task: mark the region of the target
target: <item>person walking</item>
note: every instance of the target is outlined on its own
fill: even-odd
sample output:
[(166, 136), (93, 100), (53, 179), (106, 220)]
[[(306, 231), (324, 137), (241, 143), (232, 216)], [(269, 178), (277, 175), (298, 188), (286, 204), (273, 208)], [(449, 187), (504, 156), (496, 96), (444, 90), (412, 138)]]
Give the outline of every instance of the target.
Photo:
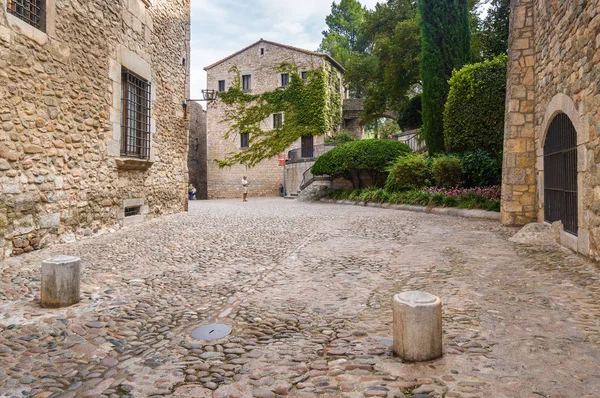
[(243, 198), (243, 202), (247, 202), (248, 185), (250, 184), (246, 176), (243, 176), (242, 180)]

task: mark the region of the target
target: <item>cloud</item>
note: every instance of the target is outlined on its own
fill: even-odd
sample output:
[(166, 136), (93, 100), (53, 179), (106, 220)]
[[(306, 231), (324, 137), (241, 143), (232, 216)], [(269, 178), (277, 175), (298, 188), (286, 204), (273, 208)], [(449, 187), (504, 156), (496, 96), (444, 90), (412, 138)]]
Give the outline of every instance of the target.
[[(201, 90), (206, 88), (206, 74), (203, 68), (245, 47), (262, 38), (310, 50), (316, 50), (320, 44), (325, 23), (325, 18), (331, 11), (331, 0), (305, 0), (298, 2), (287, 0), (191, 0), (192, 23), (191, 60), (191, 98), (201, 98)], [(360, 0), (369, 8), (373, 8), (378, 0)]]

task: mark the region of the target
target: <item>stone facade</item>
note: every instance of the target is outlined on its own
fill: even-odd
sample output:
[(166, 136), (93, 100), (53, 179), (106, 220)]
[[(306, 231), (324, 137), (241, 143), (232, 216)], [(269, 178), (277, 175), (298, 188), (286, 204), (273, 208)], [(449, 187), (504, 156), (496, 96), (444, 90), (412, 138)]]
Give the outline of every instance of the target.
[(190, 128), (189, 151), (188, 159), (189, 181), (196, 189), (196, 199), (208, 199), (207, 184), (207, 113), (198, 102), (189, 102), (188, 107), (190, 114)]
[[(46, 0), (46, 28), (37, 29), (7, 11), (7, 0), (0, 0), (0, 237), (0, 258), (30, 251), (56, 240), (67, 241), (155, 216), (183, 211), (186, 207), (188, 124), (182, 105), (189, 93), (189, 40), (190, 0)], [(151, 84), (151, 118), (148, 123), (151, 140), (149, 157), (144, 160), (121, 157), (122, 119), (122, 72), (124, 68)], [(125, 207), (133, 209), (132, 217), (125, 217)]]
[(577, 191), (578, 229), (577, 236), (563, 232), (560, 239), (563, 243), (585, 255), (600, 259), (600, 175), (598, 167), (600, 154), (600, 0), (582, 1), (538, 0), (514, 0), (511, 6), (511, 24), (504, 157), (501, 218), (503, 223), (509, 225), (520, 225), (534, 221), (544, 221), (544, 145), (549, 126), (556, 116), (562, 113), (567, 114), (577, 133)]
[[(223, 137), (230, 127), (220, 121), (224, 119), (226, 107), (218, 100), (208, 104), (207, 127), (208, 192), (208, 198), (232, 198), (241, 197), (242, 190), (241, 183), (243, 175), (247, 176), (251, 184), (249, 188), (249, 196), (279, 196), (279, 185), (284, 183), (284, 167), (277, 157), (264, 160), (251, 169), (241, 165), (220, 169), (214, 159), (224, 159), (227, 154), (241, 150), (241, 140), (239, 135), (234, 135), (227, 140)], [(260, 39), (250, 46), (206, 68), (208, 88), (218, 90), (220, 81), (225, 81), (225, 90), (229, 87), (234, 77), (230, 71), (233, 66), (237, 67), (242, 75), (251, 75), (251, 93), (258, 93), (269, 91), (281, 86), (281, 77), (275, 68), (285, 61), (297, 65), (300, 71), (308, 71), (321, 67), (326, 63), (331, 64), (341, 82), (343, 70), (336, 62), (326, 55)], [(270, 118), (264, 122), (262, 129), (268, 129), (272, 127), (273, 122)], [(314, 137), (314, 145), (323, 144), (323, 137)], [(288, 149), (299, 148), (301, 144), (299, 140)], [(347, 95), (341, 84), (343, 98)]]

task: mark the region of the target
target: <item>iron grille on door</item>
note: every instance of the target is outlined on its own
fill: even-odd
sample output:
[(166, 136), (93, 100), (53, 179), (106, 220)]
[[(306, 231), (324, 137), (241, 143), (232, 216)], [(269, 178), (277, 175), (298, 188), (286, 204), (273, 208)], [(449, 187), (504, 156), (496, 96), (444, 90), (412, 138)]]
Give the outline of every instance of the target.
[(578, 230), (577, 167), (577, 133), (572, 123), (566, 114), (558, 114), (551, 123), (549, 128), (544, 146), (544, 202), (545, 220), (549, 222), (562, 221), (564, 230), (577, 236)]

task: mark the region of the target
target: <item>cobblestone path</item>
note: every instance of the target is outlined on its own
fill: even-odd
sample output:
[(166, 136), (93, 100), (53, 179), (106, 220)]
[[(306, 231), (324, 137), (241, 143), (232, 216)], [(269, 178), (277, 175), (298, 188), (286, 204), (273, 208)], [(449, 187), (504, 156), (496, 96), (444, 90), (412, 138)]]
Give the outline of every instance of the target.
[[(600, 397), (600, 268), (562, 248), (512, 244), (507, 239), (517, 231), (492, 222), (363, 207), (302, 203), (277, 199), (253, 199), (248, 202), (234, 201), (191, 202), (190, 213), (161, 218), (110, 234), (35, 252), (0, 263), (0, 397), (9, 397), (307, 397)], [(426, 363), (406, 365), (391, 355), (391, 297), (397, 292), (417, 289), (441, 296), (444, 304), (444, 358)], [(82, 303), (67, 309), (47, 310), (38, 308), (40, 261), (55, 254), (79, 255), (83, 261)], [(189, 335), (194, 328), (214, 321), (232, 326), (233, 334), (220, 340), (196, 341)]]

